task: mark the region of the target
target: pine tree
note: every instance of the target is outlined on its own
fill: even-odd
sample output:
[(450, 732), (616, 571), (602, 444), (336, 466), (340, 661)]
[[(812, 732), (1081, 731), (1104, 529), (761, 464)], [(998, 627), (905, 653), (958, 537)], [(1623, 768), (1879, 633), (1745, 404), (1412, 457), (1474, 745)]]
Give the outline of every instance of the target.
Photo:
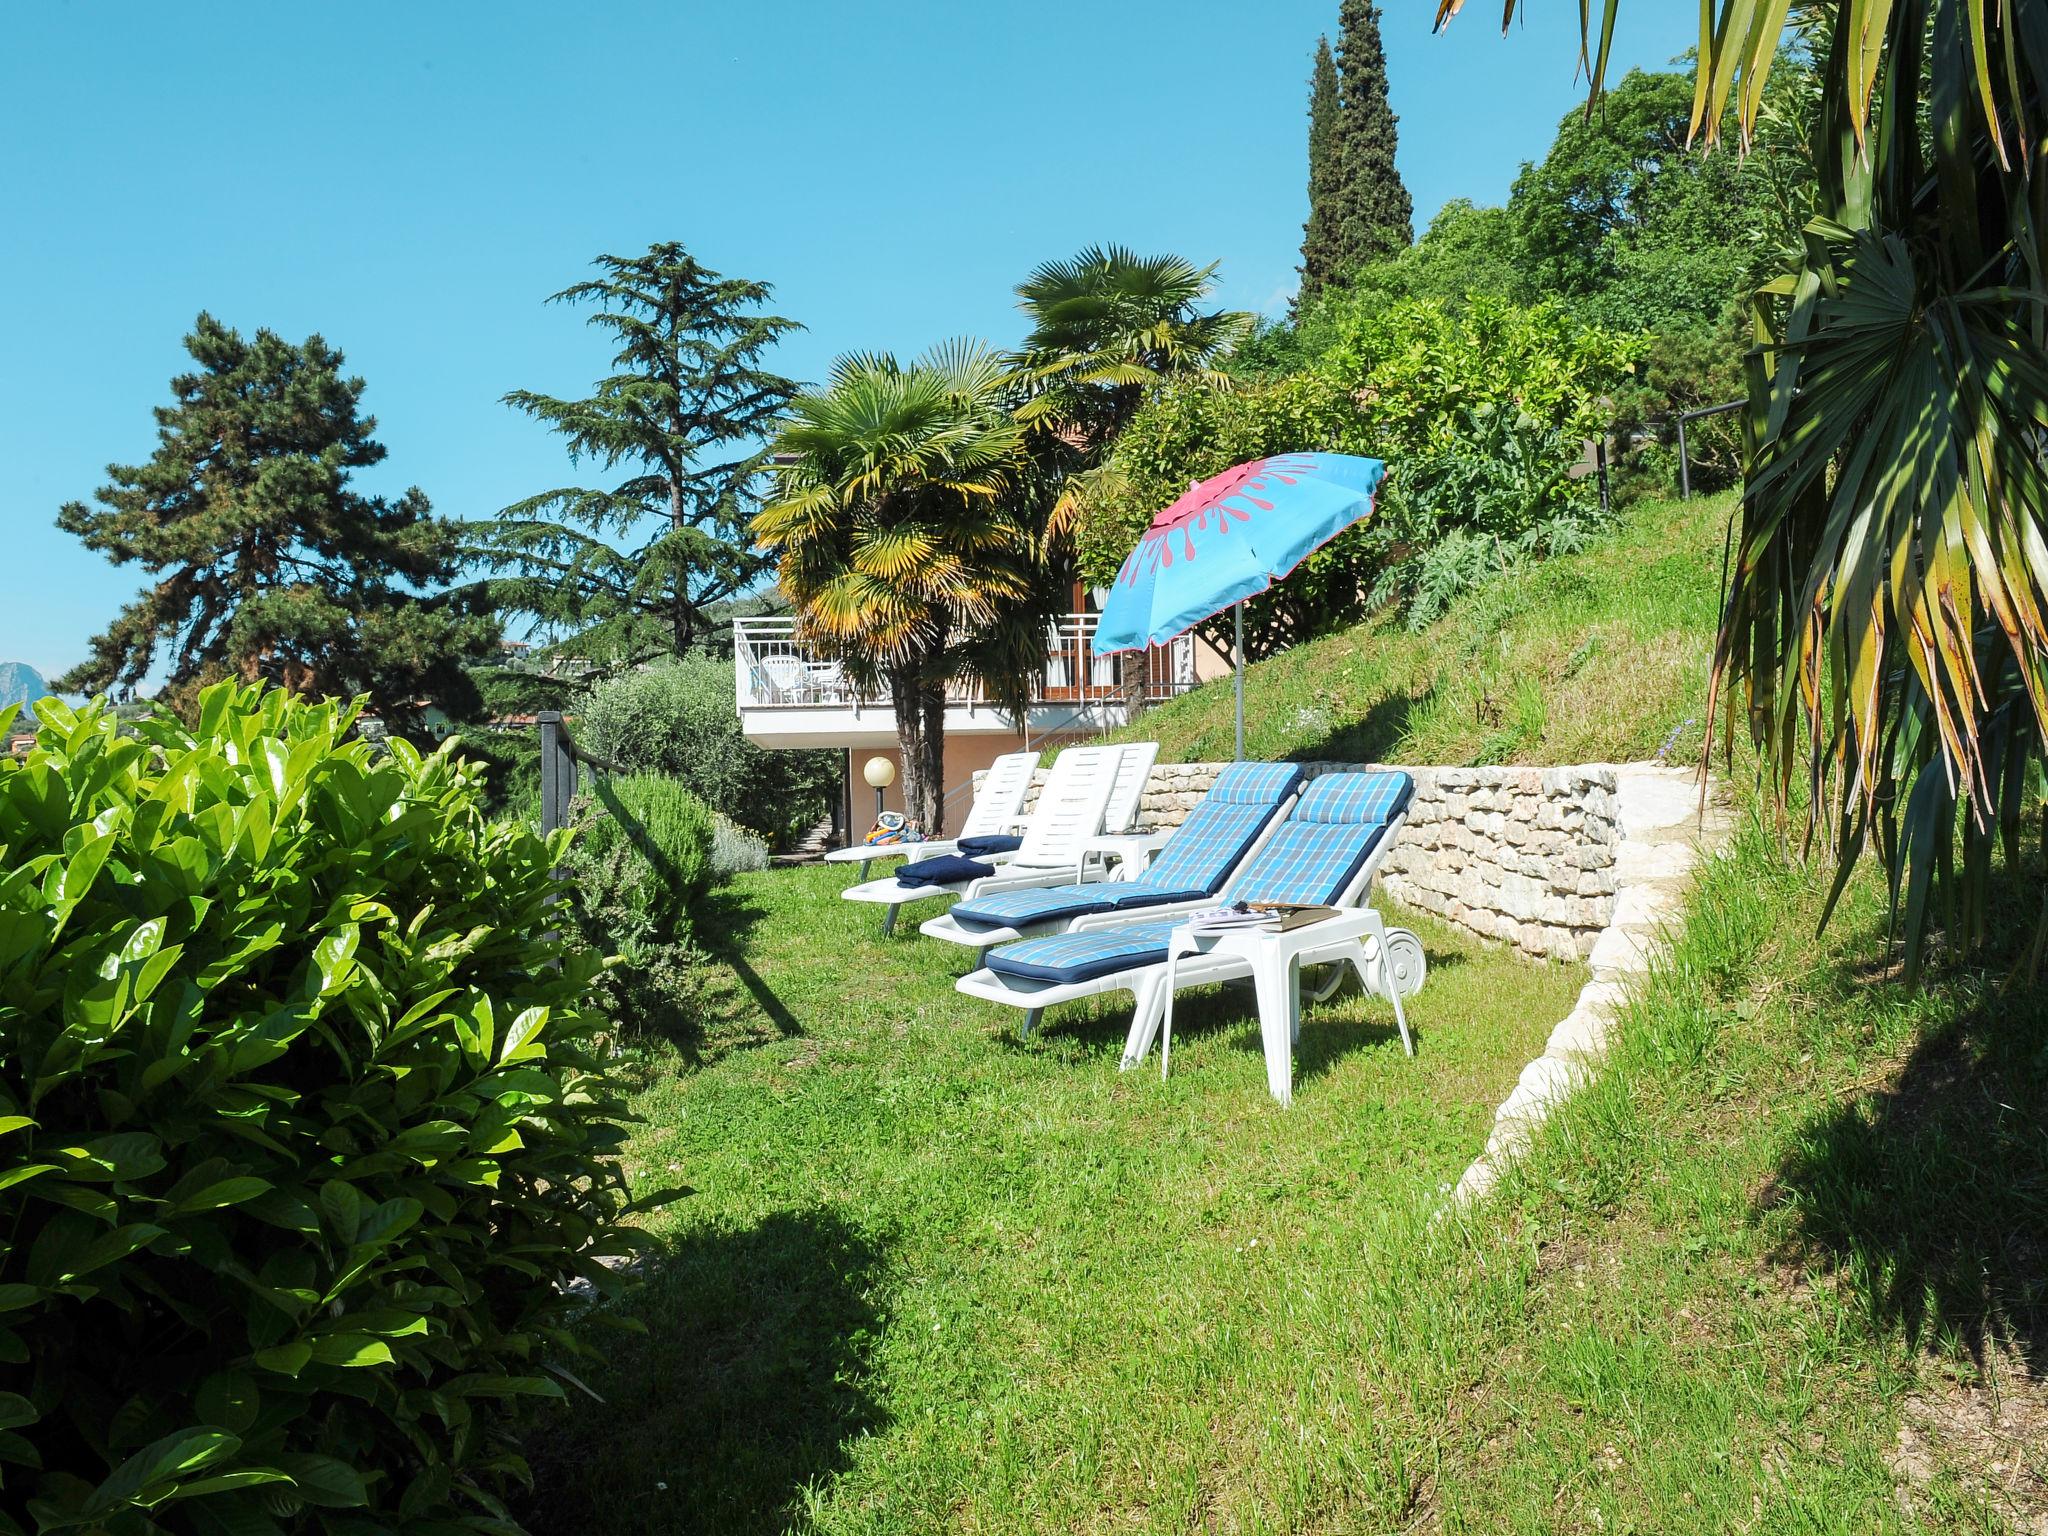
[(466, 718), (478, 701), (463, 664), (495, 650), (498, 627), (457, 600), (425, 592), (456, 575), (460, 548), (452, 524), (433, 516), (427, 498), (414, 486), (393, 501), (353, 491), (350, 476), (385, 459), (372, 417), (358, 414), (365, 381), (343, 376), (344, 356), (316, 334), (297, 346), (266, 329), (248, 340), (203, 312), (184, 344), (199, 369), (172, 379), (173, 405), (156, 408), (159, 444), (147, 464), (111, 467), (93, 505), (74, 501), (61, 508), (57, 524), (121, 566), (133, 562), (158, 577), (92, 641), (92, 656), (56, 682), (62, 692), (98, 691), (139, 684), (162, 662), (167, 696), (177, 702), (219, 676), (268, 681), (306, 694), (368, 697), (395, 729), (412, 729), (425, 702)]
[(636, 257), (599, 256), (600, 278), (571, 285), (549, 301), (600, 306), (588, 319), (615, 339), (614, 369), (587, 399), (565, 400), (521, 389), (504, 401), (564, 435), (573, 461), (589, 458), (605, 470), (630, 465), (630, 476), (611, 490), (573, 487), (548, 490), (505, 509), (496, 521), (469, 525), (474, 552), (501, 573), (483, 585), (497, 611), (530, 614), (592, 659), (614, 666), (687, 651), (713, 624), (705, 609), (742, 593), (767, 568), (747, 534), (768, 437), (796, 385), (760, 366), (761, 356), (798, 323), (758, 310), (771, 296), (769, 284), (721, 276), (697, 263), (680, 244), (667, 241)]
[(1325, 90), (1320, 59), (1312, 97), (1311, 142), (1311, 216), (1304, 251), (1304, 298), (1331, 282), (1346, 280), (1367, 263), (1400, 253), (1413, 243), (1412, 201), (1396, 167), (1397, 119), (1389, 104), (1386, 67), (1377, 7), (1372, 0), (1341, 0), (1335, 66), (1338, 99), (1332, 135), (1324, 151), (1327, 172), (1320, 198), (1316, 175), (1315, 106)]
[(1336, 268), (1336, 247), (1341, 181), (1336, 138), (1341, 103), (1339, 77), (1327, 36), (1318, 39), (1311, 80), (1308, 146), (1308, 186), (1310, 213), (1304, 229), (1297, 308), (1306, 308), (1332, 279), (1342, 275)]

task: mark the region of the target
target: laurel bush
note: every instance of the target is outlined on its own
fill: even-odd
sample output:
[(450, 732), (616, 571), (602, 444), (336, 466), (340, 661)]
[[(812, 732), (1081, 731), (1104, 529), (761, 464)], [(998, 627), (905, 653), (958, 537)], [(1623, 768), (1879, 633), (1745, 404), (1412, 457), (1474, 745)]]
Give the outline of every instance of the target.
[(45, 703), (35, 749), (0, 765), (0, 1342), (0, 1532), (102, 1531), (127, 1536), (511, 1529), (503, 1498), (527, 1476), (516, 1447), (526, 1414), (563, 1393), (570, 1310), (622, 1283), (612, 1266), (635, 1246), (621, 1219), (636, 1209), (615, 1158), (627, 1116), (589, 1041), (599, 1025), (582, 1006), (599, 959), (556, 938), (553, 869), (567, 844), (482, 815), (474, 771), (446, 750), (425, 757), (399, 739), (383, 755), (350, 738), (351, 708), (222, 683), (202, 693), (196, 731), (163, 717), (123, 730), (106, 708)]

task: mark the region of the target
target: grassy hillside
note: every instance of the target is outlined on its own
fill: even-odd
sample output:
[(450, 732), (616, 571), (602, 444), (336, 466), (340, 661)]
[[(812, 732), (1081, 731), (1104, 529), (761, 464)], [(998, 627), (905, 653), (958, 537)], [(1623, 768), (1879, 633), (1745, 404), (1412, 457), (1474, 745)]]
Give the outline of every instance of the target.
[[(534, 1438), (531, 1529), (598, 1536), (1249, 1533), (1872, 1532), (1908, 1536), (2048, 1532), (2048, 992), (2013, 972), (2044, 903), (2037, 852), (1992, 882), (1994, 947), (1967, 965), (1944, 955), (1917, 992), (1898, 984), (1880, 873), (1866, 864), (1818, 936), (1831, 867), (1799, 860), (1738, 770), (1738, 836), (1697, 882), (1665, 956), (1635, 991), (1604, 1074), (1564, 1108), (1488, 1205), (1447, 1212), (1445, 1197), (1515, 1075), (1578, 990), (1580, 968), (1530, 964), (1424, 921), (1431, 979), (1407, 1010), (1419, 1051), (1404, 1056), (1382, 1003), (1346, 992), (1307, 1013), (1289, 1111), (1267, 1100), (1251, 999), (1239, 989), (1197, 991), (1177, 1013), (1172, 1077), (1116, 1071), (1129, 1005), (1122, 997), (1054, 1009), (1034, 1036), (952, 988), (964, 957), (838, 898), (848, 874), (825, 866), (741, 876), (703, 913), (705, 1053), (693, 1063), (643, 1037), (623, 1062), (639, 1079), (627, 1171), (639, 1191), (687, 1179), (697, 1193), (648, 1219), (659, 1246), (630, 1309), (644, 1336), (590, 1329), (600, 1358), (576, 1366), (599, 1394)], [(1700, 710), (1726, 500), (1637, 510), (1604, 548), (1478, 595), (1425, 635), (1363, 627), (1257, 669), (1253, 750), (1277, 754), (1534, 761), (1645, 756)], [(1228, 751), (1228, 685), (1150, 714), (1142, 726), (1182, 758)], [(1524, 707), (1491, 724), (1482, 703), (1504, 693)]]
[[(1717, 612), (1723, 541), (1735, 498), (1727, 494), (1683, 503), (1648, 503), (1625, 513), (1617, 531), (1590, 550), (1496, 582), (1468, 596), (1430, 629), (1411, 634), (1392, 616), (1317, 640), (1248, 669), (1246, 687), (1247, 756), (1259, 759), (1329, 759), (1469, 764), (1616, 761), (1653, 757), (1662, 746), (1682, 760), (1700, 750), (1709, 654)], [(1151, 712), (1110, 739), (1158, 739), (1166, 761), (1216, 760), (1232, 754), (1232, 689), (1227, 676)]]

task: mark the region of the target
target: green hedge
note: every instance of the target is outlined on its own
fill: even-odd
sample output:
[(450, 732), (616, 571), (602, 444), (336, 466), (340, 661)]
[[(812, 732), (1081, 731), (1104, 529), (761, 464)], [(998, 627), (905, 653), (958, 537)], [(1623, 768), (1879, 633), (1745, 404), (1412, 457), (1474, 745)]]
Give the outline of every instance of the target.
[(744, 737), (736, 703), (734, 663), (694, 654), (623, 672), (596, 685), (575, 710), (575, 735), (595, 752), (633, 773), (662, 774), (681, 780), (708, 806), (761, 836), (778, 849), (785, 847), (831, 812), (842, 772), (843, 754), (833, 751), (765, 750)]
[(576, 839), (566, 872), (572, 883), (588, 891), (593, 880), (664, 933), (687, 932), (692, 914), (714, 878), (712, 858), (715, 829), (714, 815), (699, 797), (677, 781), (657, 774), (597, 778), (571, 808)]
[(697, 1037), (694, 924), (705, 895), (719, 874), (715, 864), (716, 816), (695, 794), (674, 780), (656, 774), (597, 778), (571, 805), (571, 829), (575, 836), (562, 865), (570, 919), (587, 952), (614, 958), (592, 986), (591, 1006), (613, 1021), (618, 1033), (685, 1041)]
[(597, 962), (552, 940), (551, 870), (563, 847), (481, 815), (472, 772), (445, 751), (426, 758), (401, 741), (383, 758), (347, 736), (352, 710), (224, 684), (203, 693), (197, 733), (162, 718), (123, 736), (106, 710), (45, 706), (37, 748), (0, 768), (0, 1288), (0, 1529), (139, 1533), (506, 1529), (501, 1496), (526, 1473), (515, 1446), (525, 1405), (564, 1393), (543, 1358), (576, 1347), (564, 1330), (572, 1281), (609, 1291), (631, 1235), (615, 1223), (633, 1209), (615, 1161), (625, 1114), (587, 1042), (595, 1024), (579, 1008)]

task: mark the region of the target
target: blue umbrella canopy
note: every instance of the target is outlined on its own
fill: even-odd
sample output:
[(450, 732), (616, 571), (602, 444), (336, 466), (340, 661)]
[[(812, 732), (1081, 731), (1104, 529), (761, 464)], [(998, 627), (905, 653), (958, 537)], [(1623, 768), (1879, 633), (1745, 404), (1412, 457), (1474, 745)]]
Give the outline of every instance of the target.
[(1386, 471), (1380, 460), (1332, 453), (1299, 453), (1251, 461), (1196, 484), (1156, 516), (1119, 571), (1096, 627), (1093, 648), (1099, 656), (1161, 645), (1282, 579), (1319, 547), (1369, 514)]
[[(1103, 656), (1161, 645), (1280, 581), (1321, 545), (1370, 514), (1386, 471), (1380, 460), (1333, 453), (1297, 453), (1254, 460), (1196, 484), (1155, 517), (1118, 572), (1097, 624), (1092, 649)], [(1243, 755), (1241, 613), (1238, 644), (1237, 753)]]

